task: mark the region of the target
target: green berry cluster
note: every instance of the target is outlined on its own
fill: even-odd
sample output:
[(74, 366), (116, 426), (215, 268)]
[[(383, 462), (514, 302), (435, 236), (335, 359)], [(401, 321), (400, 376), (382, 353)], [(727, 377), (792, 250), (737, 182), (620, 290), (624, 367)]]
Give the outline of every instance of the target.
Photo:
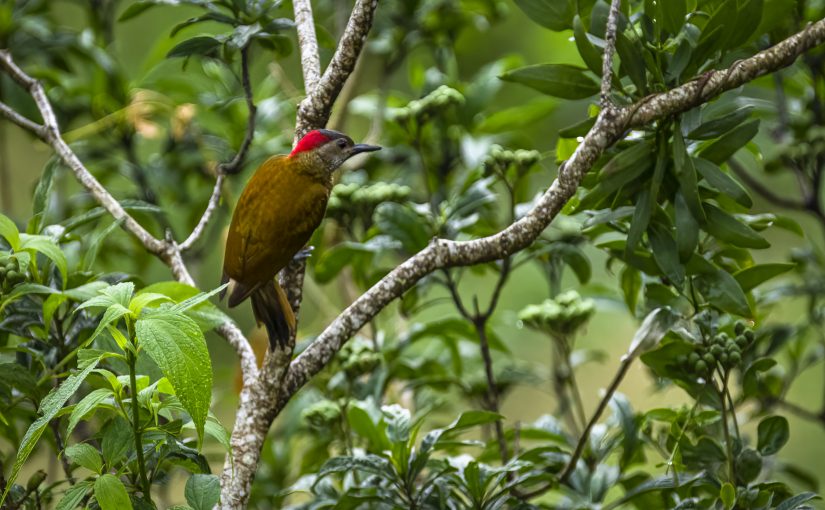
[(379, 204), (385, 202), (401, 202), (407, 199), (411, 193), (411, 187), (394, 183), (377, 182), (373, 184), (365, 185), (357, 183), (338, 184), (333, 189), (328, 204), (328, 211), (332, 214), (343, 212), (349, 212), (354, 209), (371, 211)]
[(524, 150), (520, 149), (515, 151), (507, 150), (497, 144), (493, 144), (483, 162), (485, 168), (496, 170), (499, 169), (505, 169), (513, 165), (517, 167), (526, 169), (538, 163), (541, 158), (541, 152), (534, 150)]
[(10, 292), (12, 288), (19, 284), (24, 282), (27, 278), (25, 269), (20, 267), (18, 260), (14, 257), (10, 257), (4, 261), (0, 261), (0, 295)]
[(389, 116), (391, 121), (400, 122), (405, 122), (409, 120), (415, 120), (420, 121), (436, 116), (450, 106), (462, 106), (465, 102), (464, 96), (457, 90), (445, 85), (442, 85), (424, 97), (410, 102), (404, 107), (394, 109), (390, 111)]
[(729, 370), (740, 365), (742, 358), (742, 352), (754, 342), (754, 331), (747, 327), (744, 322), (738, 321), (734, 328), (735, 337), (730, 337), (726, 332), (720, 332), (706, 340), (703, 344), (697, 345), (689, 355), (681, 355), (676, 362), (686, 371), (700, 375), (710, 375), (718, 366), (723, 370)]
[(303, 410), (301, 414), (302, 420), (309, 426), (316, 429), (326, 429), (337, 423), (341, 416), (341, 407), (333, 401), (324, 399), (314, 403)]
[(519, 312), (519, 319), (529, 327), (555, 335), (566, 336), (573, 334), (588, 321), (595, 311), (595, 305), (592, 299), (583, 299), (574, 289), (560, 294), (553, 299), (549, 299), (539, 304), (527, 306)]
[(340, 352), (341, 367), (350, 379), (372, 372), (381, 362), (381, 355), (373, 350), (365, 338), (357, 337), (343, 346)]

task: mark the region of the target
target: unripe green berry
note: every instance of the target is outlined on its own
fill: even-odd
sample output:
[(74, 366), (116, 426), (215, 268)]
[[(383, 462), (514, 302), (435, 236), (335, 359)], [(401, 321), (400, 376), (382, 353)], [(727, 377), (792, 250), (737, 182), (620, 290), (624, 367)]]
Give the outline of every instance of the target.
[(708, 365), (702, 360), (700, 360), (695, 363), (694, 367), (695, 371), (701, 374), (702, 374), (706, 373), (708, 369)]
[(738, 335), (740, 336), (737, 336), (735, 341), (737, 346), (741, 349), (743, 349), (748, 345), (748, 341), (745, 336), (742, 335)]
[(749, 344), (753, 342), (755, 337), (754, 332), (749, 329), (745, 331), (744, 335), (746, 339)]
[(688, 356), (688, 361), (693, 365), (694, 365), (700, 360), (700, 356), (698, 353), (694, 351)]
[(720, 345), (716, 344), (711, 347), (710, 352), (711, 352), (713, 356), (717, 357), (723, 353), (725, 349)]
[(729, 362), (730, 362), (732, 366), (737, 366), (741, 361), (741, 354), (738, 352), (734, 351), (728, 355)]
[(728, 354), (726, 352), (722, 352), (717, 358), (720, 363), (723, 364), (723, 365), (727, 363), (729, 358)]
[(742, 335), (746, 328), (745, 324), (744, 322), (740, 320), (741, 321), (737, 321), (734, 327), (734, 331), (736, 335)]
[(716, 362), (716, 358), (710, 353), (705, 353), (702, 358), (708, 366), (714, 366)]

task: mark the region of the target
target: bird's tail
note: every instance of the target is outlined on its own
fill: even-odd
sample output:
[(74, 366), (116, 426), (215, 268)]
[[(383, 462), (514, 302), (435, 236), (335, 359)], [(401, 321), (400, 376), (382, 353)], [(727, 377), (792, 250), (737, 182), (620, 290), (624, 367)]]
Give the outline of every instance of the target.
[(267, 284), (262, 285), (251, 293), (251, 301), (254, 315), (259, 325), (263, 323), (267, 329), (270, 345), (270, 349), (274, 350), (276, 346), (285, 347), (291, 335), (295, 331), (296, 323), (294, 314), (285, 292), (274, 279)]

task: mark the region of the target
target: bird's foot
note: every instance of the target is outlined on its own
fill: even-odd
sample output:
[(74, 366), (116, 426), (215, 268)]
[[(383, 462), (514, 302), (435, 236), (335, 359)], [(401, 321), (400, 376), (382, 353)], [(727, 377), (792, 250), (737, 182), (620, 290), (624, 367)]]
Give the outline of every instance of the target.
[(292, 260), (299, 261), (303, 261), (309, 258), (314, 250), (314, 246), (307, 246), (295, 254)]

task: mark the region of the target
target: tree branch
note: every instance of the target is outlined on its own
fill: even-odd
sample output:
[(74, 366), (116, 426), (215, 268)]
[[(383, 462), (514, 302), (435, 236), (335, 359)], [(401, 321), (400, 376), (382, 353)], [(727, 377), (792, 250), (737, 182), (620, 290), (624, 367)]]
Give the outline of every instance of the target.
[(303, 73), (305, 91), (308, 94), (313, 90), (319, 81), (321, 76), (320, 69), (320, 59), (312, 9), (310, 0), (293, 0), (294, 14), (297, 34), (301, 57), (301, 65)]
[(666, 92), (648, 97), (629, 107), (602, 110), (595, 124), (571, 157), (563, 166), (557, 178), (529, 213), (502, 231), (489, 237), (468, 241), (433, 240), (429, 246), (394, 269), (347, 308), (293, 361), (284, 382), (286, 386), (278, 397), (278, 412), (294, 393), (331, 361), (344, 342), (392, 301), (401, 295), (423, 277), (441, 268), (476, 264), (506, 257), (530, 245), (550, 223), (576, 191), (583, 177), (607, 148), (620, 138), (628, 129), (645, 126), (653, 122), (688, 110), (728, 90), (736, 88), (753, 79), (789, 65), (801, 54), (825, 41), (825, 20), (821, 20), (776, 45), (749, 58), (736, 62), (731, 68), (708, 72), (700, 78)]
[(610, 95), (611, 90), (612, 74), (613, 55), (615, 51), (618, 22), (618, 17), (620, 12), (621, 0), (613, 0), (609, 12), (606, 26), (605, 41), (605, 46), (602, 64), (602, 75), (600, 91), (600, 105), (603, 109), (611, 106)]
[[(75, 177), (100, 205), (117, 220), (122, 220), (121, 224), (122, 228), (136, 237), (147, 250), (166, 264), (178, 281), (192, 286), (196, 286), (182, 258), (178, 245), (171, 239), (161, 240), (155, 237), (126, 212), (120, 204), (100, 183), (88, 170), (61, 136), (54, 112), (42, 86), (38, 81), (28, 75), (14, 63), (10, 53), (5, 50), (0, 50), (0, 67), (16, 82), (32, 96), (44, 121), (40, 129), (32, 131), (40, 139), (51, 146), (61, 160), (73, 173)], [(243, 335), (233, 323), (227, 323), (217, 329), (235, 349), (241, 359), (245, 382), (257, 381), (258, 371), (254, 353)]]
[[(345, 82), (353, 70), (372, 25), (374, 13), (379, 0), (357, 0), (343, 34), (331, 61), (315, 86), (307, 90), (307, 97), (299, 103), (296, 127), (296, 140), (312, 129), (323, 127), (329, 118), (332, 107)], [(310, 55), (314, 48), (310, 40), (301, 44), (302, 63), (305, 53)], [(308, 73), (304, 68), (305, 81)], [(314, 47), (317, 52), (317, 43)]]

